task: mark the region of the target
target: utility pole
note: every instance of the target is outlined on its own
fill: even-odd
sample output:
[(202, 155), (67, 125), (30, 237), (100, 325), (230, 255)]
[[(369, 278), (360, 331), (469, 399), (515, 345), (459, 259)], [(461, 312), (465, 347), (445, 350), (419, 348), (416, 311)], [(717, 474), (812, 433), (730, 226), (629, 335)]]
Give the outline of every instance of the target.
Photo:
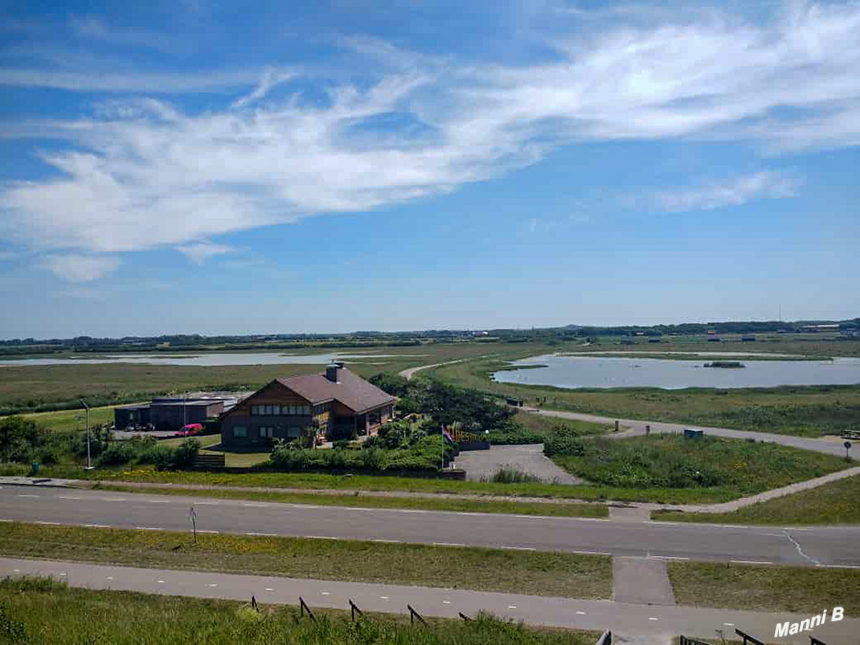
[(92, 470), (91, 459), (90, 434), (89, 411), (89, 407), (82, 398), (80, 401), (84, 407), (86, 411), (86, 426), (87, 448), (87, 463), (86, 470)]
[(187, 390), (184, 394), (183, 405), (183, 431), (187, 423), (187, 414), (186, 410), (187, 400)]

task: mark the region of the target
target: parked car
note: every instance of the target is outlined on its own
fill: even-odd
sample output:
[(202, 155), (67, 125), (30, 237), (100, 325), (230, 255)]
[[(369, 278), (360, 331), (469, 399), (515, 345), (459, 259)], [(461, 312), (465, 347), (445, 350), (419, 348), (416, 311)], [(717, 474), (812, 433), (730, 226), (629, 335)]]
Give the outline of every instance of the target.
[(188, 424), (174, 434), (175, 437), (187, 437), (202, 433), (203, 428), (202, 424), (195, 423), (193, 424)]

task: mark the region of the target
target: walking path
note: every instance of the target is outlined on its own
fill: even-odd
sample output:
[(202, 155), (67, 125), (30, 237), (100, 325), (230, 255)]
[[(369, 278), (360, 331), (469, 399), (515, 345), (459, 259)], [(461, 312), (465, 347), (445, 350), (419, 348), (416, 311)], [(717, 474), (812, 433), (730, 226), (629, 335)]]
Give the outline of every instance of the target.
[(629, 557), (613, 557), (613, 597), (616, 602), (636, 604), (652, 605), (675, 606), (675, 599), (673, 591), (667, 572), (666, 561), (661, 559)]
[(455, 466), (465, 470), (468, 481), (489, 481), (501, 468), (506, 467), (531, 475), (543, 481), (567, 485), (576, 485), (586, 483), (582, 479), (572, 475), (558, 466), (550, 459), (543, 454), (543, 444), (533, 444), (493, 446), (488, 450), (463, 451), (455, 458)]
[(441, 366), (485, 358), (493, 355), (489, 355), (484, 355), (464, 358), (433, 364), (419, 366), (405, 369), (398, 374), (410, 381), (415, 373), (425, 370)]
[(645, 435), (645, 425), (649, 426), (652, 433), (682, 433), (687, 427), (703, 430), (704, 434), (737, 439), (753, 439), (757, 441), (769, 442), (816, 452), (845, 456), (845, 448), (839, 443), (818, 439), (812, 439), (772, 433), (747, 431), (687, 424), (624, 419), (582, 413), (539, 409), (523, 406), (522, 410), (546, 416), (576, 420), (580, 420), (603, 424), (612, 424), (617, 420), (630, 431), (606, 436), (616, 438)]
[[(777, 623), (810, 618), (794, 614), (638, 604), (604, 600), (583, 600), (426, 587), (331, 581), (97, 565), (93, 564), (5, 558), (0, 558), (0, 576), (48, 576), (65, 581), (71, 586), (102, 590), (120, 590), (189, 597), (233, 599), (250, 602), (252, 595), (261, 603), (297, 605), (300, 595), (311, 608), (323, 607), (349, 610), (349, 599), (364, 611), (407, 614), (407, 603), (422, 615), (457, 619), (459, 611), (470, 617), (483, 610), (502, 617), (534, 625), (602, 631), (607, 628), (626, 642), (669, 645), (678, 634), (712, 639), (719, 629), (731, 636), (735, 627), (769, 642)], [(812, 634), (831, 645), (852, 642), (860, 628), (860, 619), (847, 618), (816, 628)], [(778, 641), (807, 645), (808, 632)]]

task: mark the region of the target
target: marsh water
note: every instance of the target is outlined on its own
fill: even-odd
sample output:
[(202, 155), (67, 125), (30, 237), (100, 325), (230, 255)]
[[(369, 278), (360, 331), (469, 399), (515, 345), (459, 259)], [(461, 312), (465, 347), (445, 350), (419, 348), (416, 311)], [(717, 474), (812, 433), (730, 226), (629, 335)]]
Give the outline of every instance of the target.
[(497, 371), (492, 375), (497, 382), (531, 385), (545, 385), (571, 389), (596, 388), (651, 387), (669, 389), (680, 389), (692, 387), (719, 388), (773, 387), (784, 385), (815, 385), (860, 384), (860, 358), (835, 358), (831, 360), (755, 360), (739, 359), (744, 368), (712, 368), (703, 366), (710, 359), (687, 360), (546, 355), (513, 362), (513, 366), (544, 366), (527, 369)]
[(172, 355), (131, 354), (127, 355), (97, 355), (91, 358), (42, 358), (11, 360), (6, 359), (0, 360), (0, 366), (35, 366), (81, 364), (100, 364), (123, 363), (157, 365), (207, 366), (261, 365), (284, 364), (327, 364), (335, 360), (387, 358), (393, 356), (385, 354), (321, 354), (289, 355), (275, 352), (241, 353), (216, 353), (199, 353), (186, 356)]

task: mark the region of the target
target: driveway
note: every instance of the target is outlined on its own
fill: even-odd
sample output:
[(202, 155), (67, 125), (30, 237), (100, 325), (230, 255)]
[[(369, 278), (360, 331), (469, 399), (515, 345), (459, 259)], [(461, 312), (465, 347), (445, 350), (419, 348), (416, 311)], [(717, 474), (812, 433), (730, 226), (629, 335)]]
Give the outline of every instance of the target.
[(582, 479), (573, 476), (559, 467), (543, 454), (543, 444), (529, 444), (527, 445), (493, 446), (488, 450), (462, 451), (455, 459), (456, 467), (466, 470), (467, 480), (474, 481), (489, 479), (501, 468), (505, 466), (513, 468), (534, 476), (544, 481), (565, 484), (579, 484), (584, 483)]

